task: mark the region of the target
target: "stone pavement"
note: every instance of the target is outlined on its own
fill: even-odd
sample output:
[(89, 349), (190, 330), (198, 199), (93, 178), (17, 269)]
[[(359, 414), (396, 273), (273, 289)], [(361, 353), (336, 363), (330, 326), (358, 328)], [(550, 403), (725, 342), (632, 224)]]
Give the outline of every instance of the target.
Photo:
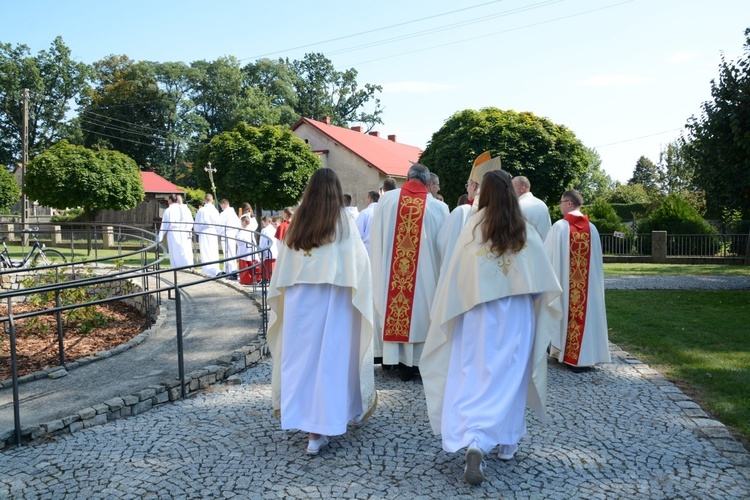
[(306, 433), (282, 431), (270, 408), (270, 359), (241, 373), (239, 385), (220, 384), (172, 404), (162, 405), (146, 413), (52, 438), (48, 442), (0, 451), (0, 497), (27, 498), (370, 498), (462, 498), (750, 498), (750, 455), (727, 431), (661, 375), (612, 345), (613, 363), (579, 375), (549, 361), (549, 422), (543, 426), (529, 413), (528, 433), (521, 441), (517, 456), (507, 463), (488, 455), (485, 483), (477, 488), (466, 485), (462, 480), (463, 454), (442, 452), (439, 439), (429, 429), (421, 381), (401, 382), (396, 374), (375, 369), (380, 406), (365, 426), (337, 437), (315, 457), (305, 456)]

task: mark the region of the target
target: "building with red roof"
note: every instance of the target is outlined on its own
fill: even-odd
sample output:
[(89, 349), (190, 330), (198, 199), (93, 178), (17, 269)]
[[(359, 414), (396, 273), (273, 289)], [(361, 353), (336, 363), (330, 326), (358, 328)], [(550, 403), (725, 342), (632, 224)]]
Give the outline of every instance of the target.
[(145, 193), (145, 198), (138, 206), (130, 210), (103, 210), (97, 213), (95, 218), (97, 222), (107, 222), (115, 224), (138, 224), (152, 227), (161, 221), (164, 211), (168, 205), (167, 199), (170, 194), (184, 194), (184, 190), (154, 172), (141, 171), (140, 174)]
[(300, 118), (292, 127), (295, 136), (304, 140), (311, 147), (312, 151), (320, 155), (324, 166), (335, 171), (339, 177), (345, 193), (349, 193), (360, 210), (365, 208), (367, 192), (378, 191), (385, 177), (394, 177), (400, 186), (406, 179), (407, 173), (412, 164), (417, 162), (422, 152), (420, 148), (397, 142), (395, 134), (382, 139), (379, 132), (364, 133), (361, 126), (346, 128), (331, 125), (329, 120), (326, 116), (321, 122), (307, 118)]

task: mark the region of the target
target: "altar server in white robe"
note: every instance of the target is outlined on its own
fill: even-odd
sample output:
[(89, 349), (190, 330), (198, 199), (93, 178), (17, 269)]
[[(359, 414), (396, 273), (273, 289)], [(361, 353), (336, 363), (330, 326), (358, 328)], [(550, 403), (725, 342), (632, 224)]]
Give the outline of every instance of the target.
[(171, 194), (168, 198), (168, 207), (163, 214), (160, 229), (158, 236), (158, 241), (162, 242), (166, 235), (170, 260), (170, 266), (174, 268), (192, 265), (192, 215), (188, 220), (180, 205), (176, 194)]
[(469, 484), (479, 484), (484, 480), (483, 457), (499, 444), (499, 458), (508, 460), (516, 453), (518, 440), (526, 433), (524, 410), (527, 404), (538, 411), (544, 421), (547, 370), (546, 359), (550, 336), (560, 316), (560, 287), (545, 253), (542, 241), (532, 226), (524, 220), (508, 172), (493, 170), (484, 175), (477, 213), (471, 216), (456, 242), (456, 247), (435, 295), (432, 321), (420, 364), (431, 426), (434, 432), (441, 435), (444, 451), (454, 452), (467, 447), (464, 477)]
[(524, 176), (515, 176), (513, 180), (514, 189), (518, 197), (521, 208), (525, 218), (537, 231), (544, 242), (551, 226), (551, 220), (548, 207), (543, 201), (535, 197), (531, 191), (530, 180)]
[(407, 181), (401, 188), (389, 191), (381, 196), (374, 214), (370, 235), (370, 257), (372, 266), (374, 305), (382, 331), (377, 333), (382, 341), (382, 362), (384, 366), (400, 365), (402, 380), (410, 380), (416, 371), (429, 327), (431, 306), (440, 270), (440, 261), (437, 243), (437, 235), (448, 215), (447, 206), (430, 195), (426, 185), (429, 180), (429, 169), (423, 164), (413, 164), (407, 174)]
[(282, 429), (308, 432), (307, 454), (316, 455), (329, 441), (329, 436), (345, 434), (348, 422), (358, 427), (374, 410), (376, 403), (372, 357), (372, 287), (369, 261), (354, 220), (344, 209), (343, 192), (338, 178), (333, 170), (321, 168), (313, 174), (282, 243), (269, 291), (270, 316), (268, 342), (273, 358), (272, 387), (272, 407), (280, 412)]
[(202, 267), (203, 272), (210, 276), (216, 276), (220, 269), (219, 263), (206, 264), (212, 262), (219, 260), (218, 233), (220, 223), (220, 216), (216, 208), (213, 203), (213, 196), (207, 193), (204, 198), (204, 205), (197, 211), (195, 219), (195, 230), (198, 234), (201, 261), (204, 265)]
[(611, 362), (606, 314), (601, 243), (597, 229), (580, 210), (583, 204), (582, 194), (575, 190), (568, 190), (561, 195), (560, 208), (564, 218), (553, 225), (545, 241), (545, 247), (559, 281), (563, 287), (562, 306), (563, 315), (551, 343), (551, 355), (575, 371), (585, 371), (599, 363)]
[[(222, 248), (225, 259), (230, 259), (224, 263), (224, 273), (231, 273), (237, 270), (237, 262), (236, 258), (237, 252), (237, 235), (241, 226), (239, 218), (234, 209), (226, 199), (221, 199), (220, 204), (222, 210), (220, 214), (220, 234), (222, 237)], [(228, 279), (237, 279), (235, 274)]]
[(194, 264), (193, 239), (194, 219), (189, 207), (184, 202), (182, 195), (178, 194), (177, 196), (177, 200), (181, 213), (181, 228), (184, 233), (186, 241), (185, 255), (187, 264), (192, 266)]

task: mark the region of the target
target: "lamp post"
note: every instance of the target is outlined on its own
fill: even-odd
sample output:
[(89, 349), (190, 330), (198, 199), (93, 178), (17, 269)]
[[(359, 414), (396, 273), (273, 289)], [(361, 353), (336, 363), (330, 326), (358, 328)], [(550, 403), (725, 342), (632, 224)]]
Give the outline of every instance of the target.
[(212, 167), (210, 160), (207, 164), (207, 167), (204, 167), (204, 171), (208, 173), (211, 184), (211, 188), (214, 196), (215, 203), (218, 203), (218, 199), (216, 193), (216, 188), (214, 182), (213, 173), (217, 171), (217, 169), (213, 168)]

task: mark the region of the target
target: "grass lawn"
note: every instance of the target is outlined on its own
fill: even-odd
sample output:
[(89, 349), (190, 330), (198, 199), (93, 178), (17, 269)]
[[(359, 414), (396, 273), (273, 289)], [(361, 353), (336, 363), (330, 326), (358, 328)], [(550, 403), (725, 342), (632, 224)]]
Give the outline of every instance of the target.
[(607, 290), (606, 301), (610, 340), (663, 374), (679, 386), (708, 412), (726, 425), (743, 439), (746, 446), (750, 441), (750, 326), (750, 291), (695, 291)]
[(715, 264), (698, 264), (694, 265), (686, 264), (660, 264), (638, 263), (605, 263), (604, 266), (605, 275), (705, 275), (728, 276), (750, 276), (750, 266), (727, 265)]

